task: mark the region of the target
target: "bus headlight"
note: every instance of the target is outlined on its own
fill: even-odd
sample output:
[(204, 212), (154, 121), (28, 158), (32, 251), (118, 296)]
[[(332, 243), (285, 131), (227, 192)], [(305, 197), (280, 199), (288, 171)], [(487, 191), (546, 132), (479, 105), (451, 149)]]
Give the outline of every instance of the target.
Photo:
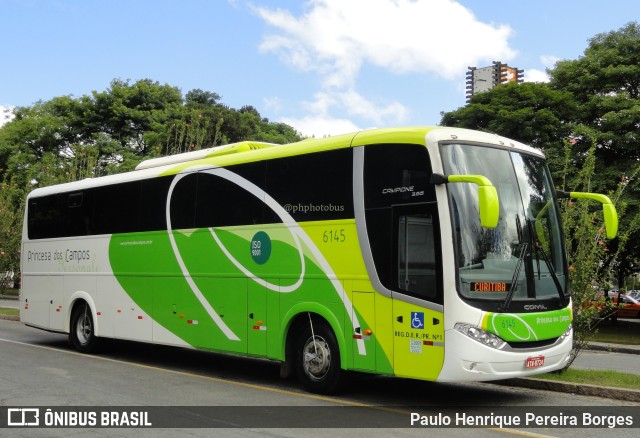
[(455, 329), (473, 339), (489, 347), (497, 349), (501, 349), (506, 343), (503, 339), (489, 332), (470, 324), (460, 323), (456, 323), (454, 327)]
[(572, 324), (569, 324), (567, 328), (563, 334), (561, 335), (560, 340), (563, 341), (570, 335), (571, 335), (572, 331)]

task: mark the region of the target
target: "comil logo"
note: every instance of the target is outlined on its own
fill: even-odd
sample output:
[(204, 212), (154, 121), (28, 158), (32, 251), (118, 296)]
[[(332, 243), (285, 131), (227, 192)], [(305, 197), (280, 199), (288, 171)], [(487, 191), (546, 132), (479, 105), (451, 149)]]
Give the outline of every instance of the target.
[(536, 304), (538, 305), (524, 305), (524, 310), (547, 310), (547, 308), (545, 305), (541, 304)]
[(9, 408), (8, 411), (7, 426), (17, 426), (21, 427), (30, 426), (40, 426), (40, 412), (39, 408)]

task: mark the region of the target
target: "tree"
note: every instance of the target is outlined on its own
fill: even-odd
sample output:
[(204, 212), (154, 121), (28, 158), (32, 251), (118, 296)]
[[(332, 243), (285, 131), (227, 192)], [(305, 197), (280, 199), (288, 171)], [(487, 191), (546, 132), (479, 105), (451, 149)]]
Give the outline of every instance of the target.
[(22, 224), (22, 211), (19, 199), (23, 191), (16, 190), (16, 186), (11, 183), (0, 183), (0, 294), (6, 289), (13, 286), (13, 283), (19, 274), (20, 258), (20, 248)]
[[(603, 221), (600, 205), (594, 206), (586, 202), (569, 202), (562, 204), (564, 232), (566, 241), (571, 296), (573, 305), (573, 319), (572, 324), (574, 329), (573, 346), (566, 368), (568, 368), (587, 345), (600, 323), (607, 317), (615, 314), (616, 309), (612, 308), (610, 301), (598, 297), (598, 291), (609, 289), (606, 261), (620, 260), (631, 237), (637, 230), (640, 220), (639, 216), (629, 223), (629, 227), (619, 230), (618, 238), (614, 241), (607, 241), (604, 236)], [(584, 138), (591, 138), (591, 147), (586, 153), (582, 167), (577, 170), (573, 164), (571, 158), (574, 141), (565, 141), (565, 175), (573, 174), (572, 179), (576, 191), (591, 191), (591, 183), (596, 174), (596, 151), (595, 142), (588, 128), (577, 132)], [(612, 201), (616, 204), (620, 216), (624, 217), (626, 203), (620, 199), (628, 187), (628, 181), (622, 180), (611, 195)]]
[(562, 139), (568, 138), (572, 131), (572, 121), (577, 108), (573, 96), (565, 91), (552, 89), (547, 84), (533, 83), (510, 83), (493, 88), (486, 92), (474, 95), (469, 104), (452, 112), (443, 112), (440, 124), (446, 126), (454, 126), (497, 133), (540, 149), (545, 152), (553, 170), (562, 169), (563, 163)]
[[(619, 240), (610, 243), (611, 251), (600, 266), (612, 270), (620, 287), (624, 287), (624, 277), (638, 270), (640, 249), (640, 230), (634, 225), (640, 212), (640, 188), (636, 176), (640, 153), (640, 28), (637, 23), (630, 23), (619, 30), (597, 35), (591, 39), (583, 57), (576, 60), (559, 61), (549, 72), (551, 79), (550, 84), (511, 84), (498, 86), (488, 92), (475, 95), (467, 106), (450, 113), (442, 113), (442, 124), (488, 130), (519, 140), (542, 149), (546, 154), (557, 186), (572, 189), (579, 184), (576, 172), (568, 174), (571, 169), (582, 169), (593, 145), (597, 170), (590, 181), (591, 190), (603, 193), (613, 193), (623, 181), (627, 187), (619, 201), (626, 211), (619, 228), (633, 230), (617, 260), (611, 255), (617, 252)], [(572, 139), (572, 153), (569, 158), (570, 166), (565, 166), (563, 139)]]
[(628, 186), (622, 199), (626, 205), (626, 216), (620, 227), (634, 230), (618, 261), (609, 260), (607, 264), (614, 269), (620, 287), (624, 286), (624, 277), (637, 270), (640, 251), (640, 232), (634, 225), (640, 212), (640, 186), (635, 177), (640, 159), (640, 26), (635, 21), (618, 30), (596, 35), (591, 40), (582, 58), (558, 62), (549, 72), (551, 79), (549, 86), (555, 90), (565, 90), (571, 93), (577, 106), (574, 124), (589, 127), (590, 133), (588, 137), (576, 136), (573, 166), (580, 167), (586, 151), (594, 144), (597, 170), (592, 181), (592, 190), (606, 193), (614, 191), (620, 182), (625, 182)]
[(299, 141), (300, 137), (290, 126), (265, 120), (253, 106), (244, 106), (238, 111), (220, 103), (221, 96), (216, 93), (197, 89), (189, 91), (184, 98), (178, 88), (146, 79), (133, 82), (114, 79), (106, 90), (79, 97), (63, 96), (14, 110), (15, 117), (0, 128), (0, 213), (0, 272), (17, 272), (18, 268), (21, 229), (25, 198), (31, 189), (59, 183), (131, 170), (143, 159), (156, 156), (167, 155), (239, 141), (252, 140), (282, 143)]
[(576, 60), (561, 61), (550, 71), (550, 84), (516, 84), (502, 85), (472, 98), (470, 104), (451, 113), (442, 113), (442, 124), (489, 130), (524, 142), (543, 149), (548, 158), (556, 186), (571, 191), (594, 191), (608, 194), (616, 204), (621, 219), (619, 237), (611, 241), (601, 238), (601, 218), (595, 207), (586, 203), (566, 203), (562, 206), (570, 267), (570, 285), (574, 304), (575, 354), (579, 352), (588, 334), (597, 325), (599, 314), (589, 310), (594, 286), (606, 288), (612, 272), (622, 288), (625, 275), (637, 270), (640, 250), (640, 186), (637, 180), (640, 169), (640, 48), (640, 29), (636, 23), (631, 23), (619, 30), (597, 35), (591, 39), (583, 57)]
[(92, 98), (92, 112), (88, 115), (91, 132), (104, 132), (119, 143), (123, 147), (130, 147), (135, 151), (136, 155), (145, 156), (154, 145), (150, 145), (145, 140), (145, 133), (161, 130), (164, 125), (178, 114), (183, 102), (182, 94), (178, 88), (145, 79), (130, 85), (128, 81), (116, 80), (112, 81), (109, 89), (100, 93), (94, 91)]
[(221, 98), (219, 94), (212, 92), (204, 91), (200, 89), (193, 89), (188, 92), (185, 96), (186, 105), (189, 106), (214, 107), (216, 106)]
[(185, 104), (177, 110), (172, 119), (165, 123), (161, 137), (162, 146), (157, 151), (156, 155), (170, 155), (219, 145), (223, 143), (222, 127), (225, 117), (225, 107), (218, 102), (222, 97), (216, 93), (204, 91), (200, 89), (193, 89), (185, 95)]
[(534, 83), (511, 83), (496, 87), (487, 92), (474, 95), (469, 104), (455, 111), (447, 113), (442, 113), (441, 125), (464, 127), (495, 132), (540, 148), (544, 148), (558, 143), (559, 139), (566, 138), (570, 133), (571, 126), (567, 126), (566, 121), (571, 119), (576, 108), (572, 95), (568, 92), (552, 89), (544, 84)]

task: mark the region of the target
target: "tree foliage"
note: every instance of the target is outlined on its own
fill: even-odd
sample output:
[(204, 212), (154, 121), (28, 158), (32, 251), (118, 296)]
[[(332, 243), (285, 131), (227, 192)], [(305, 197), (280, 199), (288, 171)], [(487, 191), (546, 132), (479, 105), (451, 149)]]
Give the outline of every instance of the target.
[[(603, 217), (599, 203), (595, 206), (587, 202), (573, 202), (569, 201), (562, 204), (564, 233), (566, 238), (567, 254), (569, 266), (569, 276), (574, 313), (572, 322), (574, 329), (573, 347), (567, 369), (585, 347), (600, 323), (609, 316), (615, 315), (616, 309), (612, 308), (611, 302), (598, 295), (600, 291), (609, 289), (608, 275), (604, 263), (619, 260), (623, 257), (630, 238), (638, 229), (640, 222), (640, 216), (636, 216), (627, 227), (620, 229), (614, 245), (604, 237)], [(565, 175), (572, 174), (576, 191), (591, 191), (591, 184), (596, 174), (596, 153), (595, 141), (591, 138), (591, 147), (586, 153), (582, 167), (577, 170), (571, 161), (574, 141), (565, 141)], [(628, 186), (629, 180), (621, 180), (614, 191), (610, 195), (621, 216), (625, 215), (626, 203), (621, 199)], [(587, 133), (583, 133), (585, 138), (589, 137)]]
[(551, 145), (556, 144), (559, 138), (566, 138), (571, 132), (565, 121), (571, 117), (576, 108), (572, 95), (567, 92), (554, 90), (544, 84), (532, 83), (525, 83), (521, 84), (509, 83), (495, 88), (485, 93), (480, 93), (473, 96), (470, 103), (456, 111), (442, 114), (441, 125), (462, 127), (495, 132), (540, 148), (547, 148)]
[(624, 277), (638, 271), (640, 247), (640, 186), (638, 179), (640, 168), (640, 28), (635, 21), (618, 30), (597, 35), (591, 39), (583, 56), (578, 59), (561, 61), (548, 71), (551, 78), (550, 83), (501, 85), (487, 92), (473, 96), (469, 105), (449, 113), (443, 113), (441, 124), (489, 130), (530, 144), (543, 150), (547, 156), (556, 186), (568, 191), (590, 191), (608, 194), (616, 205), (621, 220), (618, 237), (610, 242), (603, 237), (602, 218), (599, 207), (586, 202), (563, 203), (562, 208), (569, 265), (570, 287), (574, 308), (574, 345), (571, 361), (577, 356), (601, 319), (603, 310), (592, 306), (595, 291), (611, 287), (610, 278), (615, 277), (620, 288), (624, 288)]
[(217, 93), (195, 89), (188, 92), (184, 97), (178, 88), (146, 79), (132, 82), (115, 79), (106, 90), (75, 98), (68, 96), (57, 97), (45, 102), (38, 102), (30, 107), (23, 107), (15, 109), (15, 118), (0, 129), (0, 181), (20, 174), (23, 183), (31, 177), (29, 169), (49, 154), (64, 168), (73, 165), (73, 161), (82, 158), (76, 153), (95, 155), (94, 166), (87, 176), (95, 176), (130, 170), (140, 161), (148, 157), (165, 155), (245, 140), (254, 140), (281, 143), (298, 141), (301, 137), (289, 125), (268, 122), (253, 106), (245, 106), (237, 110), (222, 104)]
[[(640, 251), (640, 233), (635, 225), (640, 211), (640, 186), (637, 180), (638, 167), (640, 162), (640, 26), (635, 21), (618, 30), (596, 35), (589, 41), (589, 45), (580, 59), (558, 62), (555, 68), (549, 71), (551, 78), (549, 85), (552, 89), (569, 91), (574, 97), (577, 108), (572, 124), (589, 128), (589, 136), (576, 136), (573, 166), (580, 167), (586, 151), (593, 145), (598, 168), (592, 180), (592, 189), (606, 193), (613, 191), (620, 182), (627, 184), (623, 199), (626, 214), (621, 224), (622, 228), (634, 229), (623, 254), (617, 260), (609, 259), (606, 264), (615, 270), (618, 283), (623, 287), (624, 277), (640, 269), (637, 258)], [(619, 242), (613, 242), (614, 249)]]
[(106, 90), (78, 97), (62, 96), (15, 109), (13, 120), (0, 127), (0, 212), (0, 272), (18, 272), (23, 209), (27, 193), (37, 187), (132, 170), (141, 161), (147, 158), (183, 152), (246, 140), (288, 143), (301, 140), (300, 135), (290, 126), (263, 118), (253, 106), (244, 106), (237, 110), (220, 103), (221, 96), (214, 92), (193, 89), (183, 96), (179, 88), (146, 79), (133, 82), (114, 79)]
[(19, 271), (20, 259), (20, 254), (18, 250), (20, 247), (22, 222), (22, 208), (15, 208), (15, 205), (21, 206), (21, 201), (13, 198), (20, 192), (15, 190), (11, 182), (7, 183), (4, 182), (0, 184), (0, 294), (7, 288), (11, 287), (14, 279)]
[[(610, 253), (604, 254), (600, 269), (611, 269), (620, 286), (624, 286), (624, 277), (639, 269), (640, 233), (635, 224), (640, 213), (640, 186), (636, 180), (640, 161), (640, 28), (634, 21), (619, 30), (597, 35), (590, 40), (583, 56), (576, 60), (559, 61), (549, 72), (551, 79), (549, 83), (530, 83), (501, 85), (487, 92), (473, 96), (469, 105), (449, 113), (443, 113), (441, 124), (487, 130), (528, 143), (543, 150), (547, 156), (556, 186), (571, 190), (583, 184), (578, 171), (584, 167), (592, 152), (595, 162), (595, 170), (589, 181), (590, 190), (608, 194), (614, 193), (622, 182), (625, 186), (625, 191), (618, 201), (618, 208), (621, 212), (621, 229), (632, 230), (620, 253), (620, 238), (609, 243)], [(572, 148), (569, 156), (565, 156), (564, 140), (571, 140)], [(614, 258), (613, 253), (619, 253), (619, 257)]]

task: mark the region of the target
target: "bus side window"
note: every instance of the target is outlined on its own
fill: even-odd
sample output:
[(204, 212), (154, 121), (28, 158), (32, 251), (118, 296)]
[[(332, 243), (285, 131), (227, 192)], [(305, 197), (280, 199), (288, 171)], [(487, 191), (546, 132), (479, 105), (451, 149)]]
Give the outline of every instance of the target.
[(170, 212), (171, 228), (175, 230), (180, 229), (191, 229), (195, 228), (195, 214), (197, 187), (197, 181), (198, 177), (197, 173), (191, 173), (183, 176), (175, 185), (170, 200)]
[(138, 206), (140, 190), (140, 182), (134, 181), (109, 186), (99, 187), (92, 189), (94, 200), (91, 234), (105, 234), (126, 233), (139, 231), (138, 224)]
[(353, 155), (351, 150), (345, 148), (331, 151), (326, 151), (304, 155), (274, 159), (267, 162), (267, 192), (281, 205), (287, 209), (292, 218), (297, 221), (313, 221), (347, 219), (353, 218), (353, 192), (352, 188), (353, 176)]
[(78, 192), (66, 193), (58, 194), (57, 208), (60, 221), (58, 228), (51, 237), (60, 237), (83, 236), (92, 234), (91, 227), (92, 198), (90, 190)]
[[(206, 170), (201, 170), (198, 174), (195, 228), (252, 225), (264, 223), (264, 213), (265, 207), (264, 200), (237, 184)], [(260, 188), (264, 187), (265, 169), (265, 162), (258, 162), (235, 165), (227, 167), (226, 169)]]
[(157, 231), (166, 229), (166, 205), (169, 188), (174, 176), (165, 176), (162, 177), (146, 179), (141, 181), (140, 190), (140, 198), (138, 210), (139, 220), (139, 227), (141, 231)]
[(30, 199), (28, 209), (28, 235), (29, 239), (40, 239), (45, 238), (58, 237), (57, 234), (61, 228), (62, 221), (60, 211), (57, 204), (57, 195), (51, 195), (43, 197)]

